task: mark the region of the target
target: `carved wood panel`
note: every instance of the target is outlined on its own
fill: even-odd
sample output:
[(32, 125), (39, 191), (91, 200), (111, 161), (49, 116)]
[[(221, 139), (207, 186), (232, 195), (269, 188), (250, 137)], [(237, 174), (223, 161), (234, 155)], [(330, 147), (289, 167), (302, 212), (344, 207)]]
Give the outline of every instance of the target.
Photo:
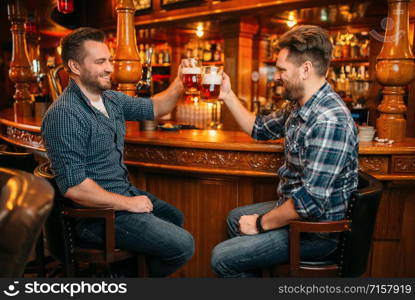
[(40, 148), (44, 148), (44, 146), (42, 138), (40, 133), (37, 133), (25, 130), (19, 129), (15, 127), (10, 126), (6, 126), (5, 130), (5, 134), (7, 138), (17, 142), (17, 144), (22, 145), (26, 145), (31, 147)]
[(415, 171), (415, 156), (393, 156), (392, 159), (392, 173), (414, 173)]
[(185, 166), (194, 166), (203, 168), (207, 168), (239, 170), (249, 170), (275, 172), (283, 164), (283, 154), (260, 152), (230, 151), (221, 150), (199, 149), (164, 147), (137, 145), (129, 145), (127, 144), (125, 148), (125, 160), (161, 164)]
[(374, 155), (362, 155), (360, 156), (359, 157), (359, 169), (366, 172), (373, 174), (387, 174), (388, 172), (388, 164), (389, 160), (388, 156)]

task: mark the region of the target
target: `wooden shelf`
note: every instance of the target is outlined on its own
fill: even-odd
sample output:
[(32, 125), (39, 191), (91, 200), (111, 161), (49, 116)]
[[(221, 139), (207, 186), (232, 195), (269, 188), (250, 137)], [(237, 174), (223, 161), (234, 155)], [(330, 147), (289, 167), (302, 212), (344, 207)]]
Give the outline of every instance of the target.
[(361, 58), (345, 58), (333, 59), (331, 62), (331, 63), (336, 64), (346, 63), (357, 64), (369, 64), (369, 58), (367, 57), (363, 57)]
[(163, 64), (152, 64), (153, 69), (155, 67), (169, 67), (172, 65), (170, 63), (167, 63)]
[(215, 62), (202, 62), (202, 65), (205, 66), (213, 65), (216, 66), (221, 66), (225, 64), (221, 61), (217, 61)]

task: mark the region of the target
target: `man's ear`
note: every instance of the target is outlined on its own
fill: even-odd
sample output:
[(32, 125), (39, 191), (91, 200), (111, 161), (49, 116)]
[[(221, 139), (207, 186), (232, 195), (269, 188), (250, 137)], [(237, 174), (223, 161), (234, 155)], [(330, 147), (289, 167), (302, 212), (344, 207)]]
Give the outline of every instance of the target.
[(309, 78), (311, 75), (311, 71), (312, 73), (313, 66), (312, 62), (307, 60), (307, 61), (304, 62), (301, 69), (301, 79), (305, 80)]
[(69, 59), (68, 62), (68, 67), (72, 73), (76, 75), (80, 75), (80, 66), (78, 62), (72, 59)]

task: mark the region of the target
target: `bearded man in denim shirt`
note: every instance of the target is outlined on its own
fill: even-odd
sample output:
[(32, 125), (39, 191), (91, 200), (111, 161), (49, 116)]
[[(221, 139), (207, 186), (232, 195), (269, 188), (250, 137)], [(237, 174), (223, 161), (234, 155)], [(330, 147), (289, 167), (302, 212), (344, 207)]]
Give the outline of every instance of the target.
[[(252, 277), (260, 275), (259, 269), (273, 265), (288, 262), (289, 256), (288, 224), (290, 220), (302, 219), (313, 221), (331, 221), (344, 219), (351, 192), (357, 188), (358, 176), (358, 151), (357, 130), (350, 113), (340, 97), (335, 93), (325, 79), (327, 71), (332, 55), (332, 45), (326, 32), (317, 26), (298, 26), (282, 36), (279, 43), (280, 50), (276, 66), (276, 79), (282, 82), (285, 89), (285, 98), (291, 102), (286, 108), (266, 116), (252, 114), (244, 108), (231, 89), (229, 77), (224, 73), (220, 95), (243, 130), (256, 139), (263, 140), (285, 138), (285, 161), (282, 167), (278, 170), (279, 182), (277, 190), (278, 200), (250, 205), (232, 210), (227, 219), (228, 229), (231, 239), (224, 241), (214, 248), (211, 261), (214, 272), (221, 277)], [(337, 249), (337, 236), (310, 233), (301, 236), (301, 257), (306, 259), (324, 257)]]
[[(115, 211), (115, 231), (116, 247), (145, 254), (150, 257), (150, 276), (167, 276), (189, 261), (194, 252), (194, 239), (183, 227), (184, 215), (175, 207), (144, 191), (139, 190), (129, 182), (127, 169), (123, 162), (125, 127), (125, 120), (152, 120), (170, 112), (183, 92), (179, 69), (179, 75), (166, 90), (149, 99), (131, 97), (119, 92), (111, 90), (110, 76), (113, 70), (110, 53), (104, 41), (104, 32), (91, 28), (79, 28), (62, 40), (62, 61), (71, 78), (69, 84), (57, 101), (53, 103), (46, 113), (42, 125), (42, 135), (55, 177), (56, 182), (62, 195), (80, 205), (87, 207), (112, 207)], [(92, 219), (80, 222), (76, 225), (80, 241), (98, 245), (104, 244), (104, 227), (102, 222)]]

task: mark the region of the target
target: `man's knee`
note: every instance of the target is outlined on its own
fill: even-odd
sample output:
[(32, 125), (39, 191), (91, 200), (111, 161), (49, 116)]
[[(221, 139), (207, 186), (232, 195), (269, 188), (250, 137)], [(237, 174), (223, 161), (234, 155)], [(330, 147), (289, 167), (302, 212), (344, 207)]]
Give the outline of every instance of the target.
[(241, 213), (239, 209), (238, 208), (234, 208), (229, 212), (226, 220), (228, 228), (229, 229), (239, 228), (239, 220), (241, 216)]
[(217, 276), (222, 277), (228, 275), (229, 271), (227, 266), (228, 264), (229, 259), (224, 248), (221, 244), (219, 244), (213, 249), (211, 259), (211, 267), (213, 271)]
[(193, 257), (195, 250), (195, 245), (193, 237), (188, 231), (184, 230), (183, 229), (179, 235), (180, 236), (176, 236), (175, 245), (173, 246), (175, 250), (174, 253), (171, 253), (171, 257), (167, 259), (173, 260), (179, 263), (183, 264), (187, 262)]

